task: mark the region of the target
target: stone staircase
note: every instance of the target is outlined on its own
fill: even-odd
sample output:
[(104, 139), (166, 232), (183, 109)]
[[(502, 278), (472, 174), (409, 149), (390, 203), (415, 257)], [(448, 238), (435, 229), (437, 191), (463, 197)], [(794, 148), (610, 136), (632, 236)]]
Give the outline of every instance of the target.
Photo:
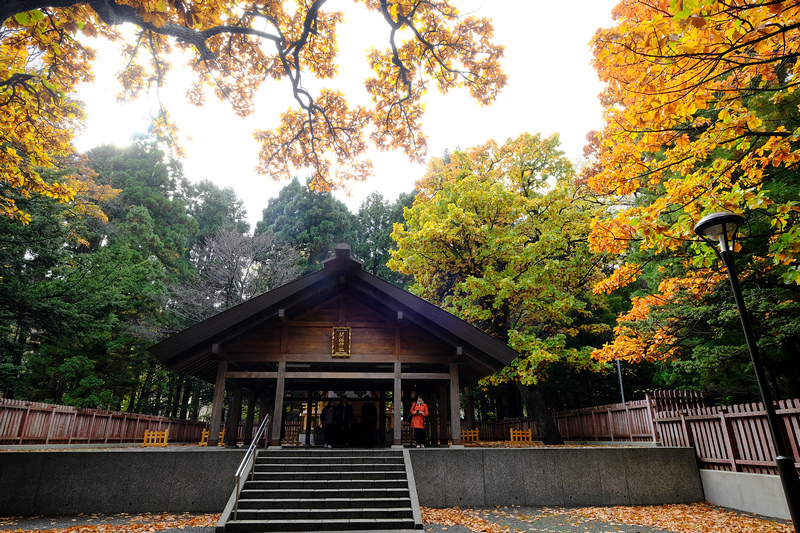
[(302, 450), (281, 449), (260, 451), (256, 459), (253, 476), (244, 485), (238, 500), (238, 511), (232, 512), (233, 501), (230, 502), (217, 528), (217, 532), (364, 532), (368, 531), (391, 532), (421, 530), (422, 526), (412, 475), (408, 475), (403, 450), (342, 450), (336, 449)]

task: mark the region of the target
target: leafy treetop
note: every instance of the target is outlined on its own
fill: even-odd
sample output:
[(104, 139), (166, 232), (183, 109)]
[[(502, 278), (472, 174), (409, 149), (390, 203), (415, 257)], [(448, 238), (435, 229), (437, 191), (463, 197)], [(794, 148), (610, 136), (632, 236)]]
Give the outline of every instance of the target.
[[(84, 44), (84, 37), (100, 37), (124, 43), (118, 78), (122, 86), (121, 98), (135, 98), (142, 90), (166, 85), (172, 57), (186, 58), (197, 79), (186, 97), (195, 105), (202, 105), (208, 90), (230, 103), (237, 114), (244, 116), (252, 113), (255, 95), (266, 79), (284, 80), (297, 104), (282, 114), (279, 126), (254, 132), (261, 145), (257, 171), (275, 178), (288, 178), (301, 169), (312, 170), (312, 187), (323, 189), (342, 186), (349, 179), (363, 179), (371, 172), (371, 163), (365, 156), (369, 144), (385, 150), (400, 149), (418, 161), (426, 153), (426, 138), (420, 127), (424, 110), (421, 99), (432, 83), (441, 93), (463, 86), (482, 104), (491, 104), (507, 80), (500, 67), (503, 47), (492, 43), (493, 29), (490, 19), (461, 15), (449, 0), (357, 0), (382, 20), (388, 31), (388, 48), (369, 50), (368, 61), (374, 74), (364, 82), (372, 102), (367, 106), (350, 106), (344, 93), (324, 88), (312, 93), (304, 82), (304, 75), (326, 80), (337, 74), (337, 29), (344, 18), (342, 12), (323, 10), (325, 0), (234, 2), (227, 0), (18, 0), (0, 5), (0, 119), (1, 215), (28, 220), (15, 206), (14, 199), (36, 191), (70, 201), (72, 190), (60, 183), (49, 184), (40, 179), (35, 169), (52, 165), (53, 157), (69, 153), (73, 132), (84, 116), (81, 103), (69, 97), (80, 83), (92, 81), (93, 50)], [(155, 122), (156, 133), (174, 138), (177, 130), (164, 109)], [(120, 27), (125, 24), (135, 27), (131, 38)]]
[[(673, 357), (678, 343), (674, 319), (652, 324), (652, 310), (673, 301), (699, 301), (724, 279), (714, 267), (717, 260), (710, 248), (694, 236), (693, 227), (703, 215), (723, 210), (741, 213), (749, 220), (744, 234), (767, 243), (761, 248), (752, 247), (741, 268), (744, 278), (769, 276), (770, 283), (787, 286), (800, 282), (797, 257), (800, 252), (800, 205), (795, 197), (784, 193), (796, 180), (797, 165), (800, 160), (800, 94), (797, 90), (800, 71), (800, 5), (794, 2), (724, 2), (713, 0), (622, 0), (614, 11), (615, 27), (598, 30), (592, 42), (595, 68), (606, 85), (602, 98), (605, 109), (605, 128), (594, 137), (595, 163), (587, 174), (588, 181), (597, 191), (613, 197), (615, 207), (594, 220), (590, 240), (595, 250), (621, 254), (620, 266), (594, 289), (606, 293), (635, 281), (655, 257), (671, 256), (682, 265), (655, 283), (650, 293), (635, 297), (631, 310), (621, 316), (615, 342), (595, 354), (600, 360)], [(647, 335), (630, 326), (637, 323), (646, 327)]]

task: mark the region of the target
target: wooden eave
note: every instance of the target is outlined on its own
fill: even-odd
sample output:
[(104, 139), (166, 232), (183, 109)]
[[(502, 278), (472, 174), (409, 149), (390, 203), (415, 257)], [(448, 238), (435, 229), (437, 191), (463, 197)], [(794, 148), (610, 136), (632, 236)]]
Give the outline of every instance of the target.
[(398, 311), (403, 313), (403, 319), (454, 348), (460, 348), (462, 354), (458, 360), (462, 386), (476, 381), (507, 366), (517, 357), (518, 353), (505, 344), (448, 312), (363, 270), (360, 262), (349, 256), (349, 248), (345, 251), (337, 245), (337, 256), (325, 262), (323, 268), (222, 312), (171, 336), (151, 347), (148, 351), (168, 368), (178, 370), (208, 381), (213, 381), (219, 356), (212, 351), (212, 345), (223, 345), (244, 337), (257, 328), (281, 319), (278, 310), (283, 310), (284, 318), (294, 318), (310, 310), (314, 305), (344, 293), (369, 302), (389, 320), (394, 320)]

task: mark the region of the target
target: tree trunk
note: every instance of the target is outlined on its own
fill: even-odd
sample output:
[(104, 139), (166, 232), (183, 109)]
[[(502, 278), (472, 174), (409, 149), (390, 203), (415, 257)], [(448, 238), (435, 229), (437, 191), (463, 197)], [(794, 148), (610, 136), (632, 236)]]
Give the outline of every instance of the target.
[(540, 437), (545, 445), (559, 445), (564, 443), (557, 426), (554, 421), (551, 413), (545, 402), (540, 390), (534, 385), (526, 386), (519, 384), (520, 392), (524, 395), (532, 417), (536, 424), (538, 433)]
[(200, 408), (200, 398), (202, 391), (202, 385), (197, 379), (190, 378), (192, 385), (192, 395), (190, 415), (189, 416), (191, 420), (196, 421), (198, 420)]
[(182, 420), (186, 420), (188, 411), (190, 397), (192, 393), (192, 383), (190, 377), (184, 377), (183, 393), (180, 406), (179, 418)]
[(173, 396), (171, 409), (169, 415), (170, 418), (177, 418), (178, 413), (183, 390), (183, 379), (176, 377), (174, 381), (174, 386), (172, 392)]

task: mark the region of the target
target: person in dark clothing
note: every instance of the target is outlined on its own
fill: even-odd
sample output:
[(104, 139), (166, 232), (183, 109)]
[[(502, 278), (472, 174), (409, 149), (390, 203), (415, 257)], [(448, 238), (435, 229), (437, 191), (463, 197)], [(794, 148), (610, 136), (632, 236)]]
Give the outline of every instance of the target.
[(364, 434), (364, 441), (367, 446), (372, 447), (375, 445), (375, 425), (377, 421), (377, 409), (374, 403), (372, 403), (369, 399), (361, 406), (361, 424)]
[(336, 432), (335, 411), (332, 402), (328, 402), (322, 411), (320, 416), (324, 432), (325, 446), (332, 449), (336, 436)]
[(336, 442), (341, 445), (349, 444), (351, 439), (350, 431), (355, 419), (353, 412), (352, 406), (348, 403), (347, 398), (343, 396), (334, 409), (334, 417), (337, 429), (339, 434)]

